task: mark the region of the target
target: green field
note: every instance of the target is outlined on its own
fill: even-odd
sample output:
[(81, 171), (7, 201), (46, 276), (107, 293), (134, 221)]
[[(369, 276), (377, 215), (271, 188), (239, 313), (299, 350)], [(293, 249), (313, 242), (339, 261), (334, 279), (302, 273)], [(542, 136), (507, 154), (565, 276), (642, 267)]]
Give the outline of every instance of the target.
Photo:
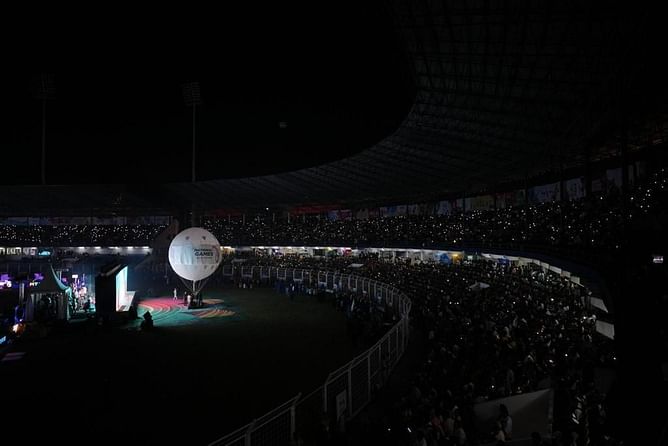
[(3, 386), (3, 401), (8, 418), (3, 419), (3, 426), (11, 426), (11, 437), (22, 437), (29, 445), (48, 431), (49, 444), (205, 444), (252, 420), (300, 392), (308, 393), (323, 383), (327, 375), (363, 350), (363, 346), (356, 346), (346, 334), (344, 315), (329, 302), (319, 302), (308, 296), (297, 296), (293, 301), (269, 288), (241, 289), (224, 287), (205, 290), (205, 299), (217, 300), (216, 310), (198, 318), (186, 311), (154, 311), (156, 327), (152, 333), (137, 330), (138, 322), (107, 330), (90, 323), (71, 323), (68, 330), (45, 338), (14, 345), (11, 350), (26, 352), (21, 360), (0, 362)]

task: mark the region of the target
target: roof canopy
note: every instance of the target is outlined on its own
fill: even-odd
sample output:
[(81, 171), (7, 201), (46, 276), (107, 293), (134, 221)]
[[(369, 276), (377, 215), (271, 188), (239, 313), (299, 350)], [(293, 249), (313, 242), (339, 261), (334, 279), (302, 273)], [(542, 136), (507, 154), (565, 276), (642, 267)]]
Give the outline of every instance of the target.
[[(659, 58), (652, 54), (651, 10), (605, 2), (530, 2), (492, 1), (454, 2), (393, 0), (392, 9), (396, 29), (412, 72), (416, 91), (413, 107), (395, 132), (355, 156), (318, 166), (275, 175), (150, 186), (101, 186), (95, 189), (71, 186), (0, 188), (0, 210), (44, 206), (85, 209), (184, 208), (190, 203), (203, 210), (230, 207), (248, 208), (275, 205), (299, 205), (390, 200), (408, 200), (469, 191), (583, 163), (586, 151), (599, 148), (623, 126), (651, 110), (652, 104), (665, 100)], [(638, 135), (638, 141), (653, 140), (645, 135)], [(629, 145), (634, 146), (634, 134), (630, 134)]]

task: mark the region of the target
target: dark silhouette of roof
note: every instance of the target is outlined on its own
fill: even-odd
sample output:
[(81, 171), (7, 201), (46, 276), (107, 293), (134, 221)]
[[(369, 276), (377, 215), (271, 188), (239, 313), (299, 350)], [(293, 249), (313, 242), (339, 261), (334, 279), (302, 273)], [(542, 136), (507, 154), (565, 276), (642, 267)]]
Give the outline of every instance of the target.
[(0, 212), (27, 206), (33, 208), (58, 203), (62, 208), (117, 209), (137, 208), (151, 209), (184, 207), (192, 202), (198, 208), (252, 207), (392, 199), (422, 199), (450, 193), (472, 191), (503, 182), (582, 164), (586, 156), (604, 157), (617, 153), (620, 129), (629, 128), (629, 146), (635, 147), (635, 136), (640, 141), (649, 139), (655, 129), (646, 130), (642, 125), (664, 100), (658, 58), (652, 56), (657, 30), (650, 10), (634, 9), (613, 3), (575, 2), (453, 2), (396, 0), (391, 2), (393, 19), (407, 56), (416, 89), (413, 107), (395, 132), (355, 156), (317, 166), (274, 175), (147, 186), (53, 187), (46, 188), (2, 187)]

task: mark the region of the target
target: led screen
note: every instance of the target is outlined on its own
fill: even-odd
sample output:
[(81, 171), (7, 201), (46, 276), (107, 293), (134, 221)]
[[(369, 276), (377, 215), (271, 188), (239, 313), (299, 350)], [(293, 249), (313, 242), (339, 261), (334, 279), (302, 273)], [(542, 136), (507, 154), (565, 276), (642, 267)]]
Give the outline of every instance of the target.
[(128, 267), (126, 266), (120, 271), (118, 273), (115, 278), (116, 282), (116, 310), (118, 311), (125, 307), (129, 306), (127, 289), (127, 285)]

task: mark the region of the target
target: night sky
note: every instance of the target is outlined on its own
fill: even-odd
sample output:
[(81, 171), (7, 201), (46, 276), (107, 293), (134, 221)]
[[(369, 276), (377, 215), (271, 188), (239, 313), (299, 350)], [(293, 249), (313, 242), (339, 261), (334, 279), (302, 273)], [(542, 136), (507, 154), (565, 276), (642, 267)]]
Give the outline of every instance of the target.
[(47, 103), (47, 182), (51, 184), (92, 183), (133, 183), (189, 181), (192, 138), (192, 112), (183, 101), (182, 83), (199, 81), (203, 103), (197, 110), (198, 179), (228, 178), (267, 174), (307, 167), (348, 156), (373, 145), (396, 129), (410, 109), (414, 93), (409, 69), (388, 12), (366, 1), (349, 8), (335, 4), (292, 7), (281, 4), (271, 9), (247, 6), (233, 11), (227, 4), (189, 11), (185, 4), (178, 9), (92, 15), (86, 20), (51, 21), (23, 33), (31, 38), (15, 39), (3, 71), (0, 136), (3, 164), (2, 184), (36, 184), (40, 183), (41, 101), (32, 94), (40, 73), (54, 73), (56, 97)]

